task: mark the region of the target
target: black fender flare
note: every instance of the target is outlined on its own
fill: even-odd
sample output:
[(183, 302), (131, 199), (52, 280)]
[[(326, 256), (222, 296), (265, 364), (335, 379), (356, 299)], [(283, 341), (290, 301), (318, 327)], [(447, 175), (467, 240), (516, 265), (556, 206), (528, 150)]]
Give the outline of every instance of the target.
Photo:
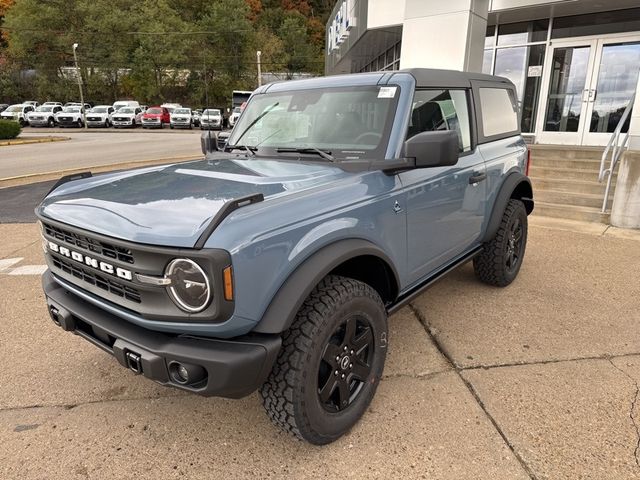
[(346, 239), (329, 244), (314, 253), (300, 264), (282, 284), (272, 299), (263, 316), (252, 331), (259, 333), (269, 333), (278, 334), (288, 329), (293, 322), (298, 311), (315, 286), (330, 272), (343, 263), (353, 258), (365, 255), (374, 256), (386, 263), (395, 277), (396, 285), (399, 285), (399, 277), (393, 263), (383, 250), (371, 242), (361, 239)]
[(508, 201), (512, 198), (516, 198), (524, 202), (527, 214), (532, 213), (534, 206), (533, 195), (533, 191), (530, 179), (526, 176), (519, 172), (511, 172), (504, 180), (495, 200), (485, 233), (481, 241), (484, 243), (491, 240), (495, 235), (498, 229), (506, 208)]

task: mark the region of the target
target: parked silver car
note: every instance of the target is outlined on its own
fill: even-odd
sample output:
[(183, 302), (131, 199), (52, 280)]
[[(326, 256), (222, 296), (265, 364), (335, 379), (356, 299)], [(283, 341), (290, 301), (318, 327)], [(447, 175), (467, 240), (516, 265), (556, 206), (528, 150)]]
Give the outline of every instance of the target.
[(143, 112), (141, 107), (129, 107), (125, 106), (119, 108), (112, 116), (112, 123), (115, 128), (134, 128), (142, 124), (142, 116)]
[(10, 106), (0, 113), (0, 119), (14, 121), (18, 122), (22, 126), (28, 125), (28, 121), (27, 117), (28, 113), (33, 111), (34, 107), (30, 104), (16, 104)]
[(33, 111), (28, 113), (27, 118), (29, 125), (33, 127), (44, 126), (53, 127), (56, 125), (55, 114), (63, 110), (61, 105), (51, 105), (43, 104), (42, 106), (38, 107)]
[(86, 113), (87, 127), (103, 127), (107, 128), (111, 126), (111, 118), (114, 111), (113, 107), (109, 105), (100, 105), (94, 107)]
[(83, 110), (81, 106), (77, 105), (78, 106), (73, 105), (73, 106), (64, 107), (62, 111), (57, 113), (55, 117), (56, 122), (60, 127), (71, 126), (76, 126), (82, 128), (84, 125), (83, 114)]
[(202, 130), (207, 129), (222, 129), (222, 115), (220, 109), (206, 109), (202, 114), (200, 120), (200, 127)]
[(175, 108), (170, 115), (170, 128), (187, 128), (192, 129), (193, 124), (192, 117), (192, 112), (190, 108)]

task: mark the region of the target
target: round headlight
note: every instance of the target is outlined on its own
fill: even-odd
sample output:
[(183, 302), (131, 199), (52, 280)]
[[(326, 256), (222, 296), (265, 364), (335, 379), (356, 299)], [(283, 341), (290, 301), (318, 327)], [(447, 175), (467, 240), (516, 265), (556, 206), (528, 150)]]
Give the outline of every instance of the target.
[(171, 279), (172, 283), (168, 288), (171, 298), (178, 307), (187, 312), (192, 313), (196, 313), (205, 309), (209, 304), (211, 297), (211, 292), (209, 280), (201, 267), (193, 261), (188, 259), (174, 259), (168, 265), (165, 272), (165, 276)]

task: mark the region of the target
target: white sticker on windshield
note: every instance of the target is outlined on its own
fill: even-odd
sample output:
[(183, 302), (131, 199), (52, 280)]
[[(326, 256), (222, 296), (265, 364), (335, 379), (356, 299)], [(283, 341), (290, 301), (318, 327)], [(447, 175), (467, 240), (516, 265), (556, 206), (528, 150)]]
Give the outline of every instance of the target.
[(377, 98), (394, 98), (396, 91), (397, 87), (394, 86), (390, 87), (386, 86), (384, 87), (380, 87)]

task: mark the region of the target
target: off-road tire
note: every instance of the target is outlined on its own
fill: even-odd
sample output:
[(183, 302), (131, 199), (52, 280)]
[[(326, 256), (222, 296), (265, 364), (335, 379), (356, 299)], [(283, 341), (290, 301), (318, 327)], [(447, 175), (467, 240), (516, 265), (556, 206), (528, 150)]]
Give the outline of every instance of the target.
[[(519, 271), (525, 254), (528, 226), (526, 208), (521, 200), (511, 199), (507, 204), (501, 222), (494, 238), (484, 244), (482, 252), (473, 259), (474, 270), (477, 277), (484, 283), (495, 286), (504, 287), (512, 283)], [(510, 240), (515, 222), (520, 222), (521, 228), (521, 237), (515, 247), (517, 251), (517, 260), (509, 265)]]
[[(383, 371), (387, 348), (388, 339), (386, 310), (377, 292), (365, 283), (339, 276), (327, 276), (313, 290), (300, 309), (292, 325), (283, 335), (283, 344), (275, 364), (267, 380), (262, 386), (260, 392), (267, 414), (276, 425), (299, 438), (318, 445), (330, 443), (344, 434), (357, 422), (367, 409), (374, 395)], [(371, 327), (372, 339), (369, 345), (372, 350), (369, 362), (370, 368), (366, 381), (360, 382), (357, 391), (344, 409), (337, 411), (327, 411), (320, 398), (319, 373), (327, 347), (341, 325), (345, 325), (345, 340), (347, 321), (355, 317), (365, 319)]]

